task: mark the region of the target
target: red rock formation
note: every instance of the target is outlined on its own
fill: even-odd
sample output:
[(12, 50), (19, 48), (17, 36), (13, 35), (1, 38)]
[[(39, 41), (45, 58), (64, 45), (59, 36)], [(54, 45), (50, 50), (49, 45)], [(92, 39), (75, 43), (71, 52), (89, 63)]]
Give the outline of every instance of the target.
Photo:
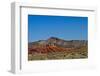
[(38, 46), (36, 48), (36, 46), (28, 49), (28, 53), (30, 54), (35, 53), (44, 53), (57, 52), (69, 51), (73, 49), (71, 48), (65, 48), (52, 45), (42, 45)]

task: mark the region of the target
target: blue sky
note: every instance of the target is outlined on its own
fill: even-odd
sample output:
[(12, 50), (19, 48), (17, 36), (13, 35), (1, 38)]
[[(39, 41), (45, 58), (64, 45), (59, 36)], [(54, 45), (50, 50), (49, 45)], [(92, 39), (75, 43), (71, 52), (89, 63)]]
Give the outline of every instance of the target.
[(88, 31), (88, 17), (83, 17), (67, 16), (55, 16), (39, 15), (28, 15), (28, 42), (32, 42), (40, 40), (45, 40), (49, 38), (50, 37), (56, 37), (66, 40), (86, 40), (89, 38), (87, 37)]

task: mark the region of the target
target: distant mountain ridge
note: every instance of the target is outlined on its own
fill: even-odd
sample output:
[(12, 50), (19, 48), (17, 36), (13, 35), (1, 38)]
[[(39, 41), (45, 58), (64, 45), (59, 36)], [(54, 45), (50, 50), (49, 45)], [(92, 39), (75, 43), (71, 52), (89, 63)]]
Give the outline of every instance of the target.
[(88, 42), (87, 40), (67, 40), (69, 41), (65, 40), (55, 37), (51, 37), (46, 40), (41, 40), (29, 43), (28, 42), (30, 48), (31, 47), (37, 45), (50, 45), (61, 46), (65, 48), (69, 48), (76, 47), (85, 46), (89, 43)]

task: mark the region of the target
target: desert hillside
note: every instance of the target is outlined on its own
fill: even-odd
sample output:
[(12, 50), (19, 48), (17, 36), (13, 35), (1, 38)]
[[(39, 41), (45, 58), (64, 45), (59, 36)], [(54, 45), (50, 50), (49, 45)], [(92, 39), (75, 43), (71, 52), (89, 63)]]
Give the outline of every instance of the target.
[[(43, 59), (64, 59), (65, 58), (66, 59), (69, 54), (69, 58), (68, 56), (69, 59), (71, 54), (71, 58), (76, 58), (76, 54), (77, 56), (77, 58), (86, 58), (87, 56), (87, 41), (85, 40), (70, 40), (68, 41), (54, 37), (51, 37), (46, 40), (41, 40), (29, 43), (28, 44), (28, 50), (29, 60), (34, 60), (35, 57), (37, 60), (38, 60), (39, 57), (40, 60)], [(55, 56), (55, 57), (52, 56), (56, 55)], [(56, 57), (57, 54), (58, 57)], [(35, 56), (40, 56), (38, 57)]]

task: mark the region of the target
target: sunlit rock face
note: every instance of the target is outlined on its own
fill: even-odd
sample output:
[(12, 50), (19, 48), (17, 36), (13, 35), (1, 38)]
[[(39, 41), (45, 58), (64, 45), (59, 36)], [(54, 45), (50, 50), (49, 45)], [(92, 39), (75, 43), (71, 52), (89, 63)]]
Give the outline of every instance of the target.
[(33, 52), (42, 53), (54, 52), (59, 51), (68, 51), (70, 48), (72, 50), (76, 48), (80, 48), (82, 46), (87, 46), (88, 42), (87, 44), (87, 40), (65, 40), (55, 37), (51, 37), (46, 40), (41, 40), (29, 43), (28, 44), (28, 49), (29, 53)]

